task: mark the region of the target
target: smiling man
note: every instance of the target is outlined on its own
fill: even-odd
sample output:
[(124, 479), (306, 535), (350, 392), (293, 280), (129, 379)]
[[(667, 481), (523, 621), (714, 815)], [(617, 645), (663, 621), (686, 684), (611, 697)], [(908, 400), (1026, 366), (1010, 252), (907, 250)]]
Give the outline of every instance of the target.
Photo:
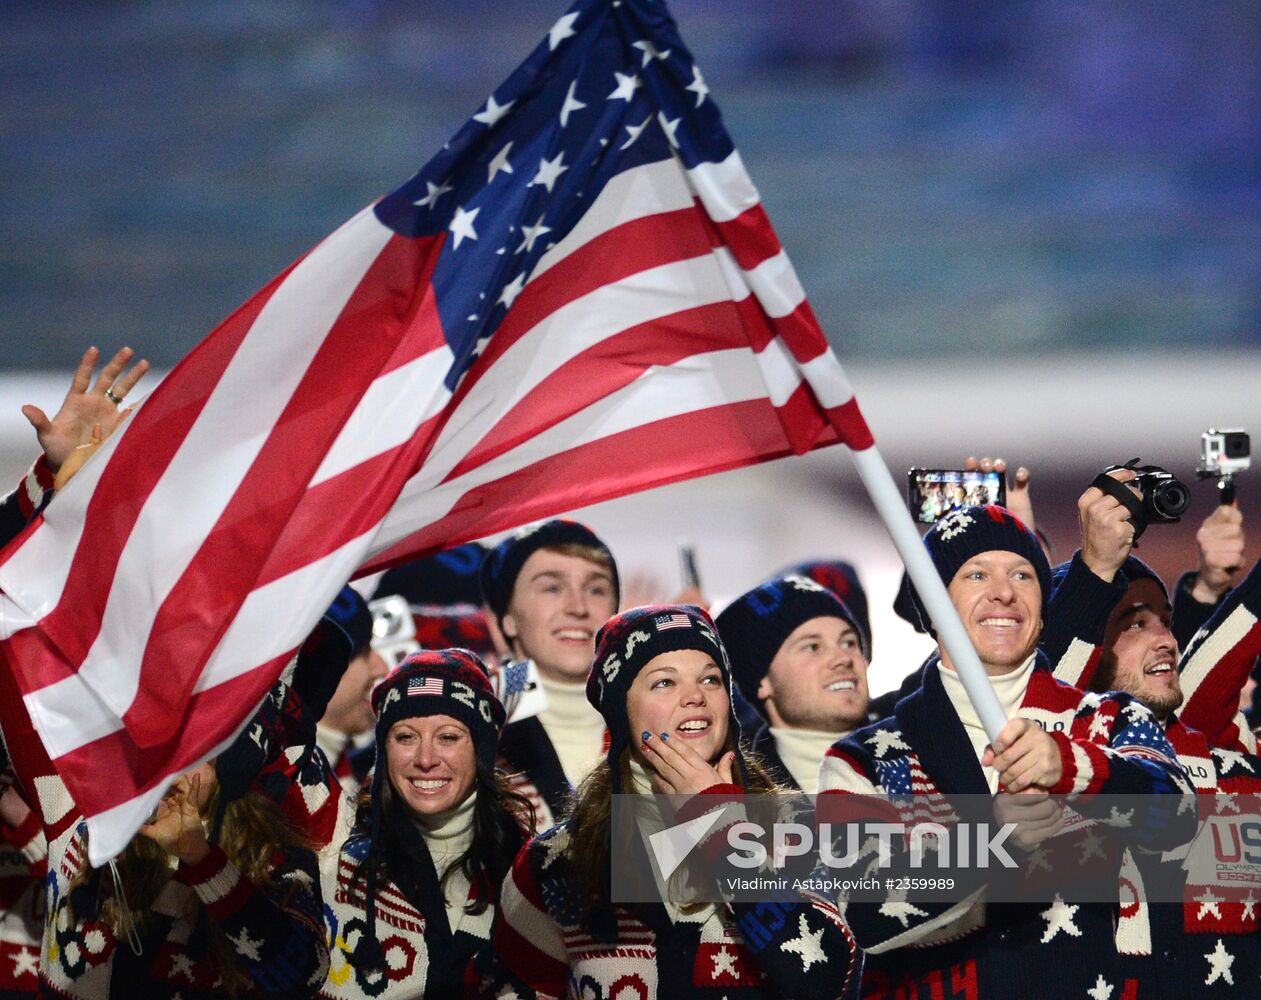
[(867, 722), (868, 698), (867, 676), (869, 640), (858, 619), (833, 592), (803, 575), (787, 575), (763, 584), (733, 601), (715, 621), (731, 660), (733, 680), (746, 700), (757, 709), (763, 721), (751, 744), (778, 782), (814, 794), (817, 786), (819, 765), (829, 746)]
[[(1184, 771), (1201, 795), (1238, 815), (1236, 800), (1247, 802), (1261, 789), (1261, 763), (1254, 738), (1246, 726), (1231, 722), (1248, 665), (1257, 655), (1246, 622), (1255, 622), (1261, 576), (1255, 568), (1207, 625), (1189, 664), (1181, 665), (1179, 645), (1173, 633), (1174, 612), (1165, 585), (1151, 568), (1129, 552), (1130, 540), (1123, 535), (1110, 542), (1088, 511), (1082, 517), (1083, 549), (1108, 556), (1108, 587), (1083, 571), (1081, 553), (1055, 570), (1055, 605), (1075, 605), (1093, 591), (1099, 594), (1106, 622), (1097, 634), (1081, 636), (1085, 647), (1097, 642), (1096, 654), (1079, 658), (1083, 665), (1080, 681), (1095, 691), (1118, 690), (1132, 695), (1155, 714)], [(1248, 881), (1232, 870), (1222, 883), (1214, 877), (1216, 866), (1189, 864), (1185, 850), (1166, 854), (1127, 853), (1121, 874), (1120, 897), (1145, 904), (1124, 906), (1116, 928), (1116, 941), (1126, 981), (1137, 984), (1139, 997), (1235, 996), (1237, 988), (1261, 976), (1261, 953), (1257, 941), (1261, 920)], [(1193, 696), (1184, 716), (1179, 713), (1188, 692)], [(1241, 825), (1256, 823), (1246, 812), (1237, 819)], [(1191, 675), (1186, 693), (1180, 667)]]
[[(1193, 818), (1182, 824), (1158, 798), (1141, 817), (1126, 816), (1124, 829), (1101, 803), (1101, 794), (1179, 793), (1190, 789), (1151, 713), (1126, 694), (1092, 695), (1056, 681), (1038, 647), (1050, 589), (1050, 568), (1038, 539), (1008, 509), (990, 505), (960, 508), (934, 524), (924, 543), (1009, 720), (992, 747), (945, 650), (927, 663), (919, 687), (897, 703), (894, 714), (834, 745), (823, 759), (818, 787), (821, 795), (993, 796), (992, 811), (997, 822), (1024, 821), (1008, 842), (1019, 850), (1043, 852), (1053, 871), (1068, 858), (1076, 875), (1084, 837), (1093, 837), (1102, 877), (1117, 878), (1125, 843), (1161, 850), (1175, 847), (1193, 833)], [(1027, 996), (1053, 982), (1055, 996), (1107, 995), (1097, 980), (1117, 986), (1120, 960), (1113, 942), (1113, 906), (1039, 894), (1015, 872), (1012, 897), (1028, 902), (989, 904), (987, 878), (1005, 877), (977, 869), (973, 881), (953, 899), (891, 897), (874, 902), (838, 900), (859, 943), (867, 950), (864, 995), (925, 997), (939, 994), (943, 982), (966, 984), (969, 995), (987, 997)], [(1064, 830), (1064, 812), (1051, 793), (1097, 823)], [(936, 632), (913, 586), (909, 595), (926, 631)], [(904, 856), (883, 873), (887, 876), (909, 875)]]
[(483, 561), (481, 576), (484, 598), (515, 661), (532, 660), (547, 699), (547, 708), (537, 715), (507, 724), (500, 739), (500, 754), (507, 766), (528, 779), (516, 788), (535, 802), (539, 829), (547, 828), (561, 812), (572, 790), (603, 756), (605, 732), (603, 719), (586, 700), (585, 683), (593, 659), (596, 631), (618, 610), (619, 582), (616, 566), (609, 548), (585, 525), (560, 519), (525, 528), (501, 542)]

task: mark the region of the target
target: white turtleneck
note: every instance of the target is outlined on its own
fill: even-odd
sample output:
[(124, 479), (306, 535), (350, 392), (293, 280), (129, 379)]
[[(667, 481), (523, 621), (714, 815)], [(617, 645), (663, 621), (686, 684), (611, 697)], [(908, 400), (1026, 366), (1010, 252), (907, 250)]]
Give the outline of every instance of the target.
[(816, 794), (820, 766), (826, 751), (836, 742), (847, 737), (853, 730), (842, 732), (827, 732), (796, 728), (783, 728), (771, 726), (770, 731), (775, 741), (777, 751), (786, 769), (805, 794)]
[(539, 718), (556, 752), (565, 775), (571, 785), (576, 787), (602, 758), (605, 725), (603, 717), (587, 701), (585, 683), (568, 683), (547, 679), (540, 675), (539, 680), (547, 698), (548, 708), (539, 714)]
[[(477, 795), (475, 788), (463, 803), (443, 813), (432, 816), (415, 816), (415, 823), (424, 839), (440, 882), (450, 865), (467, 851), (473, 840), (473, 818)], [(463, 870), (457, 870), (445, 886), (445, 906), (450, 929), (454, 934), (465, 912), (470, 884)]]
[[(989, 740), (958, 675), (943, 664), (938, 665), (944, 689), (964, 726), (979, 763)], [(1031, 655), (1022, 665), (1005, 674), (988, 676), (1007, 718), (1016, 717), (1026, 692), (1035, 662), (1035, 654)], [(982, 767), (983, 772), (992, 794), (997, 792), (999, 776), (992, 768)]]
[[(685, 914), (679, 906), (668, 900), (669, 892), (659, 884), (658, 888), (662, 890), (663, 906), (672, 923), (682, 921), (704, 923), (717, 914), (717, 906), (711, 903)], [(630, 760), (632, 791), (637, 794), (648, 795), (658, 794), (653, 788), (651, 782), (651, 773), (637, 760), (632, 756)], [(639, 820), (641, 826), (640, 833), (645, 838), (663, 830), (677, 821), (674, 817), (663, 817), (659, 809), (652, 811), (651, 815), (640, 815)]]

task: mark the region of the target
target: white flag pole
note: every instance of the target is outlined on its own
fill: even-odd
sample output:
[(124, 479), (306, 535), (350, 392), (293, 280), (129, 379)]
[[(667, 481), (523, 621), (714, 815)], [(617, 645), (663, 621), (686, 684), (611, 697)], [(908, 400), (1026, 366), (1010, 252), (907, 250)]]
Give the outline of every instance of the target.
[(931, 619), (941, 645), (946, 650), (991, 742), (995, 740), (1007, 720), (998, 698), (921, 538), (900, 491), (875, 445), (867, 449), (850, 451), (854, 462), (873, 503), (883, 522)]

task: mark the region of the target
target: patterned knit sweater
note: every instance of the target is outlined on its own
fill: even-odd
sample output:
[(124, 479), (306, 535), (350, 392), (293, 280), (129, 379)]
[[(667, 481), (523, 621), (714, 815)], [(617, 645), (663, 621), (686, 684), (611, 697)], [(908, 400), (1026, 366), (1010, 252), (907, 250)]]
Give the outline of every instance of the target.
[[(807, 894), (785, 896), (774, 902), (713, 904), (693, 914), (667, 911), (662, 904), (587, 906), (568, 875), (569, 823), (564, 822), (536, 837), (522, 850), (503, 889), (494, 942), (495, 964), (486, 987), (488, 995), (534, 1000), (559, 997), (717, 998), (836, 998), (856, 996), (860, 958), (852, 936), (830, 901)], [(736, 786), (717, 785), (688, 802), (692, 818), (742, 791)], [(713, 859), (725, 843), (726, 824), (711, 833), (701, 848)]]
[[(1113, 942), (1112, 906), (1076, 902), (1057, 893), (1050, 902), (987, 904), (985, 882), (979, 882), (961, 902), (937, 902), (894, 895), (881, 902), (842, 901), (842, 912), (867, 955), (863, 986), (865, 996), (1043, 997), (1052, 981), (1056, 996), (1083, 996), (1101, 980), (1115, 987), (1119, 982), (1119, 960)], [(1124, 843), (1171, 850), (1194, 833), (1193, 815), (1179, 817), (1174, 798), (1191, 790), (1158, 726), (1148, 711), (1126, 695), (1092, 696), (1055, 681), (1042, 660), (1030, 678), (1018, 714), (1040, 724), (1059, 745), (1065, 771), (1053, 793), (1062, 796), (1085, 821), (1042, 843), (1010, 877), (1037, 885), (1043, 863), (1090, 858), (1090, 867), (1078, 869), (1087, 879), (1109, 871), (1115, 880)], [(829, 797), (878, 793), (909, 797), (914, 809), (933, 811), (944, 795), (989, 796), (989, 786), (933, 662), (925, 671), (922, 688), (899, 703), (893, 717), (862, 730), (832, 748), (822, 764), (820, 811), (845, 804)], [(1125, 828), (1093, 799), (1098, 793), (1151, 797), (1151, 806), (1141, 814), (1124, 818)], [(906, 867), (905, 845), (895, 839), (892, 863), (881, 875), (896, 878)]]
[(43, 886), (46, 873), (47, 843), (37, 817), (32, 811), (19, 826), (11, 828), (0, 822), (0, 1000), (34, 996), (38, 988), (38, 967), (43, 925)]
[(0, 547), (14, 539), (30, 520), (51, 499), (54, 476), (42, 454), (24, 476), (15, 489), (0, 501)]
[[(385, 970), (359, 965), (355, 953), (366, 927), (365, 875), (360, 869), (371, 845), (365, 836), (352, 836), (356, 821), (356, 806), (346, 795), (321, 750), (312, 746), (288, 748), (280, 765), (288, 785), (283, 802), (284, 811), (317, 844), (330, 967), (319, 996), (349, 1000), (430, 997), (440, 1000), (461, 995), (464, 981), (489, 945), (499, 887), (457, 879), (452, 891), (464, 893), (464, 898), (447, 900), (438, 891), (436, 869), (404, 886), (389, 879), (377, 883), (375, 936), (385, 957)], [(479, 914), (460, 912), (450, 915), (448, 909), (459, 911), (488, 897), (491, 904)], [(427, 846), (416, 862), (433, 864)]]
[[(38, 817), (48, 844), (48, 868), (43, 897), (45, 910), (40, 959), (40, 983), (44, 995), (88, 1000), (107, 996), (191, 1000), (225, 996), (218, 969), (188, 914), (202, 909), (233, 945), (237, 966), (250, 977), (251, 986), (242, 996), (311, 996), (326, 976), (329, 961), (321, 925), (315, 854), (307, 850), (279, 852), (273, 860), (273, 877), (278, 888), (266, 891), (248, 881), (216, 845), (198, 865), (179, 864), (147, 915), (139, 941), (117, 940), (108, 923), (82, 915), (88, 900), (79, 897), (71, 908), (71, 891), (89, 877), (84, 825), (32, 727), (8, 665), (0, 663), (0, 728), (24, 795)], [(109, 870), (100, 870), (95, 878), (110, 879)]]
[[(1220, 604), (1179, 663), (1185, 710), (1166, 719), (1165, 730), (1180, 765), (1202, 798), (1201, 816), (1217, 813), (1216, 830), (1207, 826), (1194, 846), (1157, 855), (1127, 851), (1121, 871), (1120, 910), (1116, 939), (1127, 979), (1138, 984), (1140, 997), (1228, 996), (1243, 983), (1256, 983), (1261, 975), (1261, 942), (1258, 938), (1261, 903), (1261, 867), (1238, 865), (1248, 822), (1256, 822), (1261, 784), (1261, 760), (1256, 753), (1255, 737), (1237, 711), (1239, 693), (1261, 648), (1261, 570), (1255, 568)], [(1088, 686), (1097, 666), (1108, 617), (1129, 586), (1124, 577), (1109, 586), (1085, 569), (1078, 555), (1054, 597), (1062, 605), (1095, 607), (1094, 626), (1078, 635), (1079, 661), (1064, 660), (1055, 673), (1062, 678)], [(1203, 863), (1188, 867), (1187, 857), (1218, 845), (1218, 857), (1237, 864), (1231, 883), (1221, 884), (1207, 877)], [(1184, 902), (1148, 902), (1154, 895), (1164, 900), (1181, 895)]]

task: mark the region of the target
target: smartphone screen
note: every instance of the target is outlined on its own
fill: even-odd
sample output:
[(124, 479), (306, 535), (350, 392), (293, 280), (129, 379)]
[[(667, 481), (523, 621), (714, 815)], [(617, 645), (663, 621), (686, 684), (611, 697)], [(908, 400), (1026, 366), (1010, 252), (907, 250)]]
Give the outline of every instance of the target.
[(961, 506), (992, 504), (1005, 505), (1006, 497), (1005, 479), (1002, 473), (992, 472), (914, 468), (908, 471), (907, 503), (915, 519), (921, 523), (931, 524), (947, 513)]

